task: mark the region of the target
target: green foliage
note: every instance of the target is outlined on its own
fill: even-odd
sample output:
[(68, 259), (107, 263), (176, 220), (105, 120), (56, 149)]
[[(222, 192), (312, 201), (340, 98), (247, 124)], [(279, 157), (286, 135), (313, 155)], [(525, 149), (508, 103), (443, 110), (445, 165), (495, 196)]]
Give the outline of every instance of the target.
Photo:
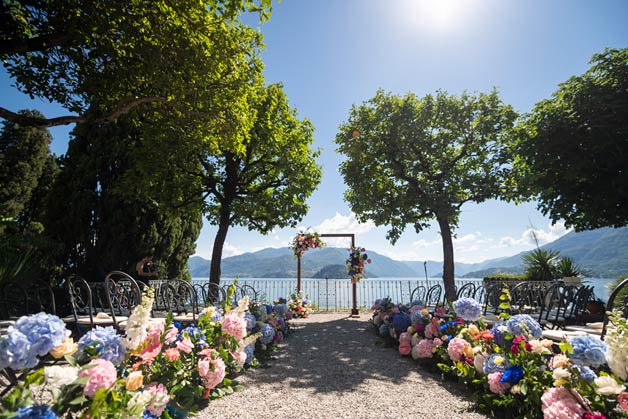
[[(137, 170), (137, 161), (143, 157), (144, 146), (145, 124), (130, 114), (115, 124), (99, 125), (80, 125), (73, 131), (67, 154), (62, 161), (62, 169), (53, 188), (53, 198), (48, 202), (47, 223), (50, 236), (64, 244), (64, 252), (59, 262), (87, 278), (102, 279), (107, 272), (117, 269), (134, 274), (136, 262), (147, 254), (153, 254), (160, 267), (160, 278), (188, 278), (187, 260), (195, 249), (194, 244), (203, 222), (199, 207), (190, 206), (180, 210), (176, 214), (163, 211), (158, 202), (139, 184), (128, 184), (124, 179)], [(168, 189), (173, 195), (179, 192), (175, 189)]]
[(521, 195), (539, 200), (539, 209), (555, 222), (564, 218), (567, 227), (584, 230), (607, 226), (619, 227), (628, 224), (628, 175), (626, 171), (626, 156), (628, 152), (628, 118), (628, 49), (608, 49), (592, 57), (590, 69), (582, 75), (572, 77), (561, 85), (551, 98), (540, 102), (519, 126), (514, 144), (515, 164)]
[(566, 257), (559, 259), (556, 267), (557, 269), (557, 273), (559, 278), (572, 277), (579, 277), (584, 275), (584, 271), (581, 266), (575, 263), (572, 258)]
[[(623, 306), (622, 302), (627, 301), (628, 297), (628, 287), (624, 287), (615, 297), (613, 302), (609, 301), (607, 305), (609, 307), (613, 304), (616, 306)], [(620, 275), (611, 283), (607, 285), (609, 291), (609, 295), (617, 289), (617, 288), (624, 280), (628, 278), (628, 275)]]
[[(9, 121), (4, 121), (0, 134), (0, 216), (13, 218), (18, 216), (25, 207), (37, 185), (46, 163), (49, 152), (48, 146), (52, 138), (48, 130), (25, 126)], [(42, 116), (36, 111), (20, 111), (21, 115)]]
[(413, 94), (398, 96), (379, 90), (373, 98), (361, 105), (352, 108), (347, 122), (341, 125), (335, 141), (339, 146), (338, 151), (347, 157), (341, 164), (340, 170), (348, 187), (345, 198), (361, 223), (371, 219), (375, 224), (389, 226), (388, 239), (394, 244), (408, 225), (413, 225), (417, 233), (429, 226), (430, 221), (438, 220), (443, 238), (445, 284), (448, 297), (454, 296), (453, 248), (450, 231), (458, 226), (461, 205), (467, 202), (480, 202), (498, 196), (504, 188), (508, 171), (505, 144), (506, 134), (513, 125), (516, 115), (510, 106), (503, 104), (496, 91), (486, 94), (453, 96), (441, 91), (419, 98)]
[(483, 277), (483, 280), (495, 281), (514, 280), (526, 280), (527, 278), (528, 277), (524, 274), (519, 274), (503, 273), (499, 272), (501, 273), (497, 273), (487, 276)]
[(525, 274), (528, 279), (538, 281), (550, 281), (558, 277), (558, 258), (559, 252), (540, 248), (536, 248), (522, 257), (525, 267)]

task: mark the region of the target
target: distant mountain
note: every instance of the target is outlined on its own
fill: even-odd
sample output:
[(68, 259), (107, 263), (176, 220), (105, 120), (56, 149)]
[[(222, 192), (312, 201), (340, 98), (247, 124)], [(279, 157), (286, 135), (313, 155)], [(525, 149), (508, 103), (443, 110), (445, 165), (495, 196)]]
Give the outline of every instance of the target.
[[(328, 265), (324, 267), (312, 276), (312, 278), (343, 278), (347, 276), (347, 269), (346, 265), (341, 265)], [(369, 274), (369, 277), (374, 277), (374, 274)]]
[[(221, 272), (224, 277), (232, 277), (293, 278), (297, 276), (297, 261), (289, 247), (282, 248), (267, 248), (259, 251), (226, 258), (222, 260)], [(326, 248), (308, 250), (302, 258), (301, 274), (303, 278), (313, 277), (323, 268), (329, 265), (345, 265), (348, 254), (345, 248), (324, 247)], [(418, 275), (405, 264), (372, 251), (367, 251), (368, 256), (372, 259), (372, 263), (366, 265), (366, 277), (414, 277)], [(192, 277), (205, 277), (209, 275), (210, 262), (198, 256), (193, 256), (188, 263)], [(343, 274), (341, 278), (347, 275), (343, 268)]]
[[(546, 244), (542, 248), (559, 251), (561, 256), (570, 257), (588, 271), (591, 277), (613, 278), (622, 274), (628, 274), (628, 227), (615, 229), (606, 228), (576, 233), (571, 232), (553, 242)], [(240, 276), (245, 277), (292, 278), (297, 276), (297, 263), (290, 247), (268, 248), (259, 251), (226, 258), (222, 262), (222, 275), (228, 277)], [(365, 268), (367, 277), (425, 277), (424, 261), (397, 261), (372, 251), (366, 251), (373, 262)], [(522, 252), (513, 256), (498, 258), (472, 264), (455, 262), (455, 275), (478, 278), (498, 271), (515, 273), (522, 272), (522, 256), (528, 252)], [(345, 248), (324, 247), (326, 248), (309, 250), (302, 258), (302, 278), (315, 277), (321, 270), (330, 265), (345, 265), (348, 254)], [(210, 261), (197, 256), (192, 256), (187, 263), (192, 277), (209, 277)], [(442, 277), (443, 262), (427, 261), (427, 277)]]

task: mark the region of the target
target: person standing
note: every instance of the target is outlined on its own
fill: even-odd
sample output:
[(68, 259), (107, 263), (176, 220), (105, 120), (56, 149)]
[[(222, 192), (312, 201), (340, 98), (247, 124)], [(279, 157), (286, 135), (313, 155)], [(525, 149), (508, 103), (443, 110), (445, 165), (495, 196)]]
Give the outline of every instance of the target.
[(153, 261), (153, 255), (147, 255), (137, 262), (136, 267), (136, 271), (138, 276), (138, 280), (147, 285), (149, 284), (149, 280), (156, 279), (158, 273), (156, 269), (156, 265)]

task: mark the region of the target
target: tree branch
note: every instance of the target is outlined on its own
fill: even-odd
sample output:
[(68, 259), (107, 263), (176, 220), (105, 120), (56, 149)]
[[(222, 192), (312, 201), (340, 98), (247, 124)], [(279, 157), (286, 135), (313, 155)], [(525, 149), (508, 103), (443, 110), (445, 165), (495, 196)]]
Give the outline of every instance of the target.
[(0, 117), (13, 122), (28, 126), (44, 128), (71, 124), (76, 123), (84, 123), (88, 121), (92, 122), (101, 123), (112, 122), (121, 116), (129, 112), (134, 108), (142, 104), (156, 102), (164, 103), (168, 100), (163, 97), (133, 97), (124, 99), (120, 101), (117, 108), (112, 112), (102, 117), (94, 118), (89, 118), (85, 116), (77, 116), (71, 115), (52, 118), (41, 118), (33, 117), (16, 113), (2, 107), (0, 107)]
[(0, 56), (29, 53), (30, 52), (43, 52), (48, 49), (63, 44), (68, 38), (68, 33), (64, 32), (59, 32), (33, 37), (34, 38), (12, 39), (8, 39), (0, 40)]

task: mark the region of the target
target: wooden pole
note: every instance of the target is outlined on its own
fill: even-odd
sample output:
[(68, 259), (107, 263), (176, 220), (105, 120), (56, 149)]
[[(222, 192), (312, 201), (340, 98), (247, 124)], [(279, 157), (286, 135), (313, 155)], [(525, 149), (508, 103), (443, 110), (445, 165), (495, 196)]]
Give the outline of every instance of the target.
[[(357, 285), (354, 281), (352, 284), (352, 303), (351, 316), (359, 316), (359, 311), (357, 307)], [(351, 247), (354, 248), (355, 246), (355, 234), (320, 234), (320, 237), (351, 237)], [(300, 258), (299, 260), (299, 276), (300, 274)]]
[(297, 293), (299, 294), (301, 291), (301, 254), (298, 255), (297, 272)]

